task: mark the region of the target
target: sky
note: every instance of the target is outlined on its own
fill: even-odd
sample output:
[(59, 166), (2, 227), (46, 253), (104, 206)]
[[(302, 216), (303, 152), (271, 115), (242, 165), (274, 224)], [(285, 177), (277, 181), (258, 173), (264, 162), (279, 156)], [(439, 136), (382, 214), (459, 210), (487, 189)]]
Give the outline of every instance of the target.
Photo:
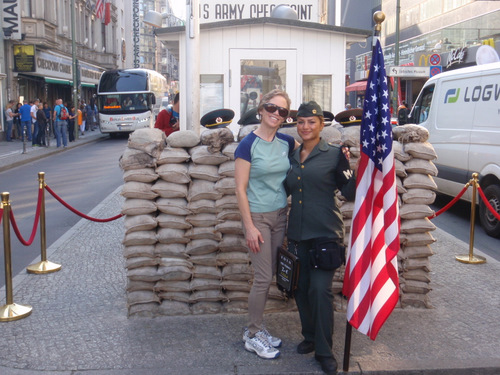
[(186, 6), (186, 1), (180, 0), (171, 0), (170, 3), (173, 10), (174, 15), (179, 18), (185, 20), (186, 9), (187, 5)]

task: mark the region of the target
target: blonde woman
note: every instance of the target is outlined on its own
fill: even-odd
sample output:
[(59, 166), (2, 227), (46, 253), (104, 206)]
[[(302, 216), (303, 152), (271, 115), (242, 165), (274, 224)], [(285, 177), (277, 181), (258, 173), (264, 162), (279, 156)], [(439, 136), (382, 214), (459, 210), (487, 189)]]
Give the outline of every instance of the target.
[(278, 247), (282, 245), (286, 229), (287, 197), (283, 184), (290, 166), (288, 155), (297, 147), (293, 137), (277, 132), (280, 126), (288, 116), (291, 102), (285, 91), (273, 90), (263, 96), (258, 107), (258, 113), (261, 119), (260, 124), (256, 130), (246, 136), (240, 143), (235, 152), (235, 166), (236, 196), (243, 223), (246, 242), (254, 270), (254, 279), (248, 300), (249, 322), (243, 336), (246, 350), (256, 353), (259, 357), (269, 359), (276, 358), (281, 354), (276, 348), (281, 346), (281, 340), (269, 334), (263, 324), (263, 315), (271, 281), (276, 270)]

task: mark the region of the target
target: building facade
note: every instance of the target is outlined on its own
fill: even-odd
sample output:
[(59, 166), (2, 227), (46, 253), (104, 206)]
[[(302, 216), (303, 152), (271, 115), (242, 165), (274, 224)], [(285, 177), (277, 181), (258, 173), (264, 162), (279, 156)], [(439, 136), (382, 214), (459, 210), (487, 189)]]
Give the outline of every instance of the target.
[[(116, 68), (120, 47), (119, 27), (117, 29), (117, 16), (120, 12), (119, 6), (123, 6), (123, 0), (115, 0), (103, 2), (103, 9), (96, 9), (96, 1), (76, 0), (26, 0), (14, 2), (20, 13), (19, 38), (5, 35), (5, 20), (4, 24), (4, 57), (2, 63), (2, 72), (6, 73), (5, 86), (6, 99), (13, 99), (19, 101), (37, 98), (52, 104), (57, 97), (69, 102), (73, 101), (73, 44), (76, 49), (77, 74), (79, 79), (78, 99), (88, 101), (96, 92), (96, 85), (101, 74), (104, 70)], [(76, 22), (71, 24), (72, 16)], [(8, 3), (4, 0), (4, 7)], [(74, 9), (70, 6), (74, 3)]]
[[(427, 78), (440, 72), (476, 64), (476, 53), (480, 46), (486, 44), (491, 46), (500, 54), (500, 1), (468, 0), (375, 0), (371, 2), (371, 14), (358, 14), (361, 8), (353, 4), (366, 1), (358, 0), (343, 0), (343, 26), (360, 27), (359, 22), (373, 24), (371, 18), (374, 10), (382, 10), (386, 16), (381, 33), (381, 42), (384, 49), (385, 66), (389, 76), (391, 66), (407, 67), (404, 72), (391, 77), (393, 88), (395, 79), (398, 93), (398, 101), (394, 100), (394, 104), (407, 101), (411, 106)], [(350, 84), (362, 81), (367, 78), (371, 56), (371, 51), (369, 45), (365, 51), (347, 51), (348, 62), (346, 70)], [(364, 86), (360, 84), (353, 86), (347, 85), (347, 100), (353, 105), (358, 105), (362, 100), (364, 93)], [(398, 45), (399, 61), (396, 65), (396, 40)], [(397, 25), (398, 11), (397, 6), (399, 2), (399, 29)], [(348, 68), (354, 65), (354, 72)], [(334, 4), (336, 0), (331, 0), (329, 4)]]

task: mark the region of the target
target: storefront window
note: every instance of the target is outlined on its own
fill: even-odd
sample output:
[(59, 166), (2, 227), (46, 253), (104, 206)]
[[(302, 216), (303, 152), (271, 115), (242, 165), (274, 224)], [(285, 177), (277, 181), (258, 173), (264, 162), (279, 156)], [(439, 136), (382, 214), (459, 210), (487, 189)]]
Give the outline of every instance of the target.
[(257, 107), (262, 95), (274, 89), (286, 90), (285, 84), (286, 80), (286, 60), (241, 60), (240, 91), (241, 105), (240, 110), (241, 114)]
[(215, 74), (206, 74), (200, 76), (200, 117), (207, 113), (214, 110), (224, 108), (224, 98), (223, 75)]
[(303, 102), (307, 102), (312, 100), (317, 102), (321, 106), (323, 110), (331, 111), (332, 93), (332, 82), (331, 75), (303, 75), (302, 90), (302, 98)]

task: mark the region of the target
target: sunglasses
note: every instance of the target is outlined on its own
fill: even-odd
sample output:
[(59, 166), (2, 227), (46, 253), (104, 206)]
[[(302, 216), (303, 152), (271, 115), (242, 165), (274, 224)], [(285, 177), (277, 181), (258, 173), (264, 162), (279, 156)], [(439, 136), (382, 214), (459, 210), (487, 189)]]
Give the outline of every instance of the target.
[(277, 106), (277, 105), (270, 103), (265, 103), (263, 106), (263, 107), (267, 112), (272, 113), (278, 111), (279, 116), (284, 118), (288, 116), (289, 112), (289, 110), (285, 108)]

